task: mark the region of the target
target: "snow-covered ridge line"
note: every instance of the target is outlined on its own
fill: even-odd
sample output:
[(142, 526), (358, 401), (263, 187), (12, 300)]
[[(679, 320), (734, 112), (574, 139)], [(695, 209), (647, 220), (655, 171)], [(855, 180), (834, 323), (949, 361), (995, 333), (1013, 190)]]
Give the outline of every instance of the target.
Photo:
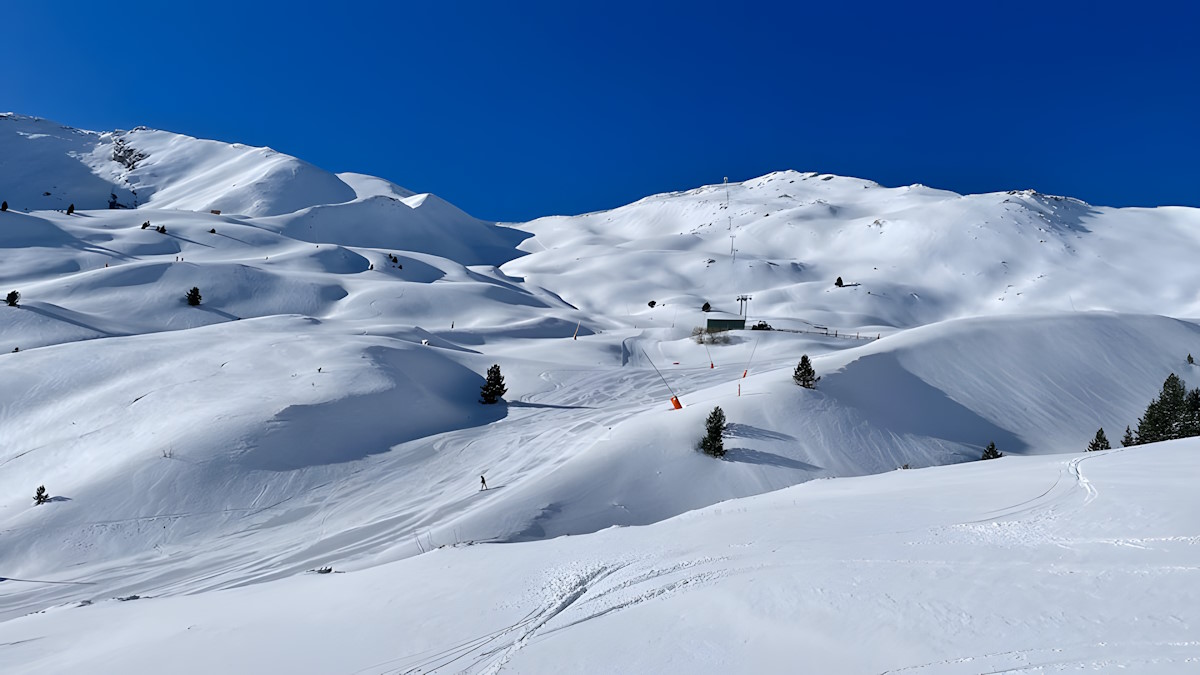
[[(1165, 574), (1191, 598), (1178, 547), (1200, 535), (1190, 523), (1169, 517), (1152, 527), (1108, 513), (1155, 513), (1153, 485), (1188, 475), (1173, 450), (1174, 472), (1127, 458), (1156, 458), (1153, 448), (1072, 459), (1038, 456), (1080, 452), (1101, 426), (1113, 440), (1139, 416), (1171, 371), (1195, 385), (1200, 342), (1200, 317), (1200, 213), (1195, 209), (1109, 209), (1026, 191), (973, 195), (794, 171), (649, 197), (609, 211), (500, 225), (476, 219), (437, 197), (357, 173), (330, 174), (289, 155), (141, 128), (122, 133), (79, 133), (40, 119), (4, 117), (0, 140), (0, 293), (20, 293), (0, 314), (0, 640), (21, 669), (80, 670), (98, 644), (117, 645), (105, 624), (143, 627), (113, 663), (129, 675), (171, 656), (203, 670), (206, 655), (240, 653), (250, 643), (306, 636), (295, 671), (348, 672), (364, 667), (559, 670), (586, 646), (641, 639), (621, 672), (794, 671), (772, 649), (824, 654), (818, 672), (844, 672), (836, 658), (861, 658), (861, 671), (943, 672), (965, 657), (970, 670), (1041, 662), (1056, 634), (1077, 637), (1071, 663), (1092, 663), (1116, 632), (1139, 636), (1113, 663), (1132, 668), (1161, 653), (1168, 669), (1190, 657), (1177, 629), (1154, 618), (1194, 616), (1150, 583)], [(309, 637), (301, 617), (377, 612), (381, 627), (403, 637), (364, 648), (326, 621)], [(1087, 599), (1125, 588), (1154, 599), (1133, 630)], [(718, 405), (728, 418), (722, 461), (695, 452), (707, 416)], [(714, 318), (788, 330), (733, 330), (726, 340), (697, 344), (692, 332)], [(1037, 597), (1103, 620), (1072, 624), (1021, 605)], [(484, 373), (501, 368), (507, 390), (498, 404), (480, 404)], [(710, 624), (734, 616), (733, 641), (679, 623), (680, 615)], [(805, 355), (821, 377), (816, 389), (798, 388), (791, 374)], [(1001, 579), (1027, 583), (1032, 595), (995, 598)], [(688, 649), (644, 647), (647, 628), (667, 625), (663, 643)], [(857, 649), (865, 625), (879, 639), (878, 660)], [(943, 643), (895, 631), (912, 620)], [(1010, 627), (1029, 617), (1030, 631), (994, 631), (993, 614)], [(976, 464), (990, 442), (1007, 458)], [(877, 570), (901, 568), (899, 591)], [(1072, 550), (1072, 577), (1056, 573)], [(426, 655), (463, 656), (449, 665)], [(69, 641), (80, 650), (41, 649)]]

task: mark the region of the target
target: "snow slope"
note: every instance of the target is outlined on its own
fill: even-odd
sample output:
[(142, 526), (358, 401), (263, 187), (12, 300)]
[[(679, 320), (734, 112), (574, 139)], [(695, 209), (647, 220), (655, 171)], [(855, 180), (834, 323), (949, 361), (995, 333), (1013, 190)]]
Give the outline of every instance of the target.
[(44, 120), (7, 113), (0, 116), (0, 170), (5, 177), (5, 198), (15, 210), (65, 209), (71, 202), (79, 209), (106, 209), (113, 194), (123, 206), (148, 205), (156, 208), (195, 211), (219, 210), (253, 216), (286, 213), (317, 204), (346, 202), (355, 198), (355, 190), (335, 176), (295, 158), (271, 150), (205, 140), (146, 128), (106, 133), (82, 131)]
[(778, 672), (955, 674), (1009, 672), (1187, 673), (1200, 661), (1200, 585), (1196, 584), (1197, 500), (1190, 478), (1199, 469), (1200, 443), (1190, 440), (1097, 454), (1022, 458), (809, 483), (755, 498), (723, 503), (650, 526), (525, 544), (445, 547), (411, 559), (345, 574), (301, 575), (274, 583), (198, 595), (72, 603), (0, 624), (6, 662), (14, 672), (153, 673), (169, 662), (173, 672), (407, 673)]
[[(613, 313), (612, 297), (620, 298), (642, 315), (664, 313), (646, 311), (648, 301), (693, 307), (709, 301), (715, 310), (736, 313), (738, 294), (752, 294), (749, 317), (792, 327), (797, 320), (872, 333), (964, 316), (1094, 310), (1200, 316), (1200, 268), (1191, 262), (1200, 243), (1200, 212), (1189, 208), (1110, 209), (1028, 191), (965, 196), (921, 186), (887, 188), (859, 179), (785, 171), (729, 186), (711, 185), (686, 192), (652, 196), (615, 210), (572, 217), (546, 217), (521, 226), (535, 234), (520, 247), (531, 254), (505, 267), (535, 283), (564, 288), (563, 298), (586, 311)], [(1170, 280), (1159, 285), (1147, 264)], [(841, 276), (847, 287), (831, 286)]]
[[(876, 672), (901, 666), (956, 673), (953, 658), (1011, 650), (1037, 658), (1059, 636), (1085, 659), (1101, 659), (1106, 632), (1044, 622), (1017, 599), (1005, 610), (1030, 620), (999, 638), (966, 627), (987, 616), (989, 598), (952, 579), (926, 600), (905, 584), (930, 581), (916, 570), (978, 568), (981, 553), (1002, 555), (1008, 570), (1043, 570), (1061, 540), (1042, 537), (1029, 547), (904, 538), (979, 517), (976, 497), (996, 508), (1031, 498), (1040, 524), (1087, 487), (1061, 453), (1078, 453), (1101, 425), (1115, 443), (1172, 371), (1200, 385), (1200, 371), (1184, 358), (1200, 352), (1196, 209), (1105, 209), (1031, 192), (963, 196), (918, 186), (887, 188), (857, 179), (785, 171), (742, 183), (650, 197), (614, 211), (512, 224), (482, 222), (440, 199), (361, 174), (331, 174), (279, 153), (143, 129), (100, 134), (15, 115), (0, 116), (0, 184), (0, 291), (20, 290), (20, 306), (0, 308), (0, 579), (0, 655), (18, 654), (15, 669), (75, 670), (92, 658), (140, 671), (161, 651), (140, 641), (172, 636), (163, 649), (239, 654), (239, 673), (255, 640), (280, 640), (298, 614), (286, 596), (308, 592), (303, 571), (330, 564), (355, 574), (321, 578), (346, 596), (308, 597), (316, 616), (371, 595), (381, 613), (414, 595), (443, 607), (409, 641), (365, 644), (335, 629), (329, 654), (295, 653), (311, 672), (344, 672), (409, 654), (508, 626), (497, 653), (469, 650), (476, 672), (495, 672), (520, 654), (518, 672), (546, 672), (572, 648), (648, 632), (640, 619), (600, 633), (581, 623), (561, 651), (524, 647), (583, 596), (618, 580), (617, 599), (661, 569), (690, 569), (688, 542), (711, 544), (713, 596), (682, 606), (634, 603), (630, 616), (680, 612), (704, 622), (733, 611), (741, 641), (700, 644), (677, 660), (671, 647), (686, 636), (664, 628), (618, 672), (659, 672), (727, 665), (765, 649), (760, 670), (793, 671), (771, 655), (790, 626), (826, 651), (815, 672)], [(831, 546), (818, 588), (850, 587), (869, 573), (838, 541), (872, 541), (879, 533), (866, 511), (888, 514), (896, 535), (851, 553), (864, 559), (908, 560), (909, 575), (878, 576), (858, 595), (790, 595), (831, 609), (867, 601), (844, 622), (793, 617), (775, 627), (779, 606), (735, 580), (760, 565), (769, 584), (796, 587), (793, 568), (726, 550), (771, 547), (796, 560), (814, 540)], [(147, 614), (130, 661), (23, 646), (28, 625), (50, 644), (76, 637), (107, 651), (109, 614), (145, 604), (189, 613), (247, 612), (243, 639), (223, 629), (192, 644), (174, 633), (174, 610)], [(853, 624), (930, 612), (873, 660), (849, 652)], [(751, 295), (748, 317), (784, 330), (734, 332), (728, 344), (699, 345), (689, 335), (708, 318), (737, 315), (737, 294)], [(695, 453), (705, 416), (719, 404), (730, 419), (724, 462)], [(1139, 484), (1110, 478), (1124, 505), (1159, 498), (1150, 485), (1180, 475), (1148, 464)], [(1182, 647), (1185, 656), (1159, 662), (1168, 673), (1186, 663), (1188, 645), (1163, 640), (1120, 651), (1112, 666), (1142, 666), (1149, 650)], [(500, 364), (509, 390), (499, 406), (478, 405), (478, 389), (490, 365)], [(816, 391), (797, 388), (790, 377), (801, 354), (809, 354), (822, 378)], [(795, 540), (791, 531), (831, 499), (842, 514)], [(1151, 592), (1146, 617), (1195, 618), (1163, 595)], [(1119, 523), (1122, 541), (1154, 536), (1137, 508)], [(1011, 456), (1001, 462), (901, 472), (975, 460), (989, 441)], [(764, 525), (720, 522), (715, 510), (753, 509)], [(1104, 557), (1104, 584), (1143, 563)], [(514, 581), (471, 601), (452, 589), (490, 587), (507, 574)], [(1197, 536), (1194, 515), (1170, 521), (1184, 538)], [(526, 592), (549, 587), (543, 608), (527, 607)], [(1090, 509), (1085, 527), (1104, 529), (1108, 511)], [(43, 483), (55, 500), (34, 508), (29, 497)], [(1068, 598), (1069, 613), (1094, 611), (1086, 598)], [(864, 599), (898, 597), (890, 615)], [(1033, 573), (1028, 598), (1053, 590)], [(101, 602), (130, 595), (155, 596), (155, 603)], [(204, 295), (198, 308), (182, 301), (193, 285)], [(1096, 463), (1137, 463), (1131, 450)], [(1184, 450), (1153, 450), (1187, 467)], [(604, 664), (580, 662), (579, 671), (613, 671)], [(595, 553), (633, 551), (623, 563)], [(1196, 594), (1185, 569), (1181, 599)]]

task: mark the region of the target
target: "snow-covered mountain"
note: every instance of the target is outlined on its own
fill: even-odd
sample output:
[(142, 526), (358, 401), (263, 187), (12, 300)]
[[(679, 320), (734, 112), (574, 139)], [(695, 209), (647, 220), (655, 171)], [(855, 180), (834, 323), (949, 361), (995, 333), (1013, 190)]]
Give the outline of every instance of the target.
[[(1188, 441), (1087, 457), (1101, 477), (1084, 479), (1077, 455), (1100, 426), (1115, 442), (1173, 372), (1200, 385), (1200, 369), (1185, 360), (1200, 351), (1200, 209), (1111, 209), (1029, 191), (965, 196), (918, 186), (888, 188), (858, 179), (793, 171), (648, 198), (611, 211), (501, 225), (476, 219), (443, 200), (361, 174), (333, 174), (277, 152), (149, 130), (95, 133), (8, 113), (0, 129), (0, 294), (19, 290), (19, 307), (0, 306), (0, 613), (0, 671), (146, 672), (169, 655), (235, 653), (234, 671), (419, 672), (675, 672), (795, 672), (785, 647), (823, 644), (813, 672), (962, 672), (1051, 663), (1056, 647), (1070, 652), (1061, 663), (1176, 670), (1200, 654), (1186, 632), (1200, 620), (1187, 545), (1200, 536), (1200, 514), (1160, 519), (1160, 500), (1192, 501), (1181, 478), (1200, 461)], [(1087, 552), (1092, 593), (1126, 593), (1118, 608), (1145, 621), (1136, 631), (1070, 592), (1057, 619), (1032, 605), (1058, 586), (1059, 547)], [(358, 603), (377, 630), (408, 635), (387, 646), (300, 616), (326, 617)], [(748, 295), (747, 318), (778, 330), (734, 331), (728, 343), (698, 345), (691, 332), (710, 318), (734, 318)], [(730, 420), (724, 462), (695, 452), (707, 414), (718, 404)], [(282, 661), (254, 652), (318, 627), (333, 634)], [(497, 407), (476, 402), (489, 365), (500, 364), (509, 391)], [(568, 661), (570, 652), (629, 640), (624, 662)], [(668, 615), (702, 626), (731, 610), (736, 630), (699, 639)], [(804, 353), (822, 377), (815, 391), (796, 387), (790, 375)], [(1132, 596), (1139, 574), (1165, 575), (1176, 591)], [(990, 441), (1010, 456), (998, 462), (931, 468), (975, 460)], [(853, 653), (863, 631), (886, 637), (875, 656)], [(111, 625), (141, 625), (114, 655)], [(1005, 570), (1026, 585), (1027, 594), (1001, 598)], [(292, 577), (325, 564), (350, 573), (343, 578)], [(987, 614), (1023, 627), (995, 635)], [(30, 497), (43, 483), (55, 500), (35, 508)], [(916, 612), (920, 619), (906, 632), (885, 627)], [(908, 571), (895, 577), (872, 571), (890, 560)], [(98, 602), (135, 595), (155, 598), (134, 604)], [(183, 301), (192, 286), (203, 294), (199, 307)], [(1071, 612), (1088, 616), (1088, 626), (1067, 626)], [(188, 673), (219, 667), (195, 657)], [(1007, 566), (978, 573), (994, 554)], [(747, 585), (757, 573), (773, 593)]]

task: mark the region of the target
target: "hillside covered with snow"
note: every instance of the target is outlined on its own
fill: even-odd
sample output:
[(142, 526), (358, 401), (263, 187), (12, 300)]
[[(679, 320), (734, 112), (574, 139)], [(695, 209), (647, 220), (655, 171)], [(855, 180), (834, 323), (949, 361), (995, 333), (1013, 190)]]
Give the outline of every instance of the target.
[[(153, 672), (154, 664), (181, 657), (194, 672), (650, 672), (792, 672), (798, 643), (802, 671), (960, 673), (1063, 666), (1179, 673), (1200, 658), (1194, 551), (1200, 520), (1185, 480), (1200, 459), (1191, 440), (1078, 455), (1101, 426), (1116, 445), (1172, 372), (1200, 386), (1200, 293), (1200, 209), (1113, 209), (1029, 191), (974, 195), (792, 171), (647, 198), (610, 211), (508, 224), (478, 220), (439, 198), (358, 173), (333, 174), (278, 152), (145, 129), (99, 133), (4, 113), (0, 134), (0, 296), (17, 290), (16, 304), (0, 308), (0, 672)], [(696, 452), (707, 414), (719, 405), (729, 420), (723, 460)], [(738, 319), (742, 295), (747, 320), (775, 330), (738, 330), (712, 345), (692, 339), (709, 318)], [(496, 363), (508, 388), (499, 405), (480, 405), (480, 385)], [(816, 390), (797, 387), (791, 373), (806, 354), (821, 377)], [(369, 631), (332, 626), (323, 618), (358, 609)], [(621, 644), (620, 663), (572, 659)], [(975, 463), (990, 441), (1008, 456)], [(721, 618), (729, 631), (700, 637), (704, 625)], [(42, 484), (52, 500), (35, 507), (31, 497)], [(115, 642), (111, 625), (137, 626)], [(346, 575), (306, 575), (327, 565)], [(867, 634), (879, 649), (858, 653)]]

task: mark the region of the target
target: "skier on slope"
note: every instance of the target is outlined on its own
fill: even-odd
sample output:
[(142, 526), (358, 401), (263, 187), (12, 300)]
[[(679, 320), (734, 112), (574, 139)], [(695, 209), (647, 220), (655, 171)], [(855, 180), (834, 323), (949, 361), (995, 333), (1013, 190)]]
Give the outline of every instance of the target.
[(480, 490), (483, 491), (487, 490), (487, 486), (485, 478), (483, 475), (480, 476), (481, 480), (481, 486)]

